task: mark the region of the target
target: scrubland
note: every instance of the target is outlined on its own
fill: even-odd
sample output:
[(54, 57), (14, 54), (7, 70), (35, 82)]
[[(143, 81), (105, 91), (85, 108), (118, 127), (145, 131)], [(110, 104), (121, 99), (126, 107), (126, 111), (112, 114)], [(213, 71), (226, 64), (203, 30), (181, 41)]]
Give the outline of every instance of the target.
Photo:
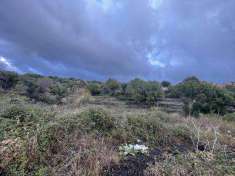
[(208, 176), (235, 175), (235, 112), (235, 86), (230, 84), (222, 86), (202, 81), (195, 77), (190, 77), (175, 85), (168, 82), (147, 81), (136, 79), (123, 83), (110, 79), (105, 82), (87, 81), (71, 78), (47, 77), (34, 74), (25, 74), (21, 75), (11, 72), (0, 71), (0, 175), (15, 176), (126, 176), (191, 176)]
[[(226, 121), (221, 117), (215, 114), (201, 115), (197, 118), (175, 113), (168, 114), (155, 107), (130, 106), (130, 105), (113, 97), (107, 96), (91, 96), (87, 90), (83, 89), (64, 100), (63, 104), (49, 104), (37, 102), (32, 102), (30, 98), (20, 95), (13, 91), (9, 92), (1, 92), (0, 97), (0, 175), (29, 175), (42, 176), (46, 175), (71, 176), (81, 175), (94, 176), (102, 175), (106, 176), (129, 175), (143, 176), (174, 175), (178, 176), (185, 175), (211, 175), (215, 176), (228, 175), (235, 175), (235, 121)], [(141, 147), (144, 148), (144, 153)]]

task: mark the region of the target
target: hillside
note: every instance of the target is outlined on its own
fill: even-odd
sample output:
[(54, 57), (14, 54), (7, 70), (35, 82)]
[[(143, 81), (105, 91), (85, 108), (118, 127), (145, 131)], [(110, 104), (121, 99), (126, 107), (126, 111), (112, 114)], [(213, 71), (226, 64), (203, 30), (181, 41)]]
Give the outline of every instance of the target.
[[(161, 83), (154, 82), (136, 81), (128, 83), (119, 83), (113, 80), (109, 80), (105, 83), (84, 81), (76, 79), (72, 79), (52, 77), (45, 77), (29, 74), (23, 75), (7, 72), (1, 72), (0, 77), (1, 88), (0, 95), (0, 175), (31, 175), (42, 176), (46, 175), (59, 176), (99, 176), (143, 176), (174, 175), (178, 176), (211, 175), (218, 176), (235, 174), (235, 116), (226, 109), (233, 106), (233, 88), (227, 87), (222, 89), (214, 87), (209, 84), (196, 81), (191, 79), (164, 89)], [(208, 101), (208, 105), (204, 105), (204, 101)], [(205, 98), (208, 92), (211, 96)], [(206, 108), (210, 106), (210, 111)]]

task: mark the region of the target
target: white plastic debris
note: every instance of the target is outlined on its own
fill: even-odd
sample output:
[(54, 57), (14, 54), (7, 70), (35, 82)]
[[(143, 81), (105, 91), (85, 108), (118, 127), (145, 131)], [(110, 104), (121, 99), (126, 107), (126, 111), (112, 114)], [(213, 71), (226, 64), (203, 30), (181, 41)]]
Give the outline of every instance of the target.
[(138, 144), (126, 144), (121, 146), (120, 145), (119, 149), (122, 154), (127, 155), (136, 155), (138, 153), (146, 154), (148, 153), (148, 149), (149, 149), (147, 146)]

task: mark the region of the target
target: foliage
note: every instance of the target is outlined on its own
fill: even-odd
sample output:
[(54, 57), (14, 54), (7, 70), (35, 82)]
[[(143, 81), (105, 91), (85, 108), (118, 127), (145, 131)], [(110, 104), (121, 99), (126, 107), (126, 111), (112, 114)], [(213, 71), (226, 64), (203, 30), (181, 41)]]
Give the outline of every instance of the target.
[(121, 93), (120, 90), (121, 92), (121, 87), (120, 83), (116, 80), (112, 79), (109, 79), (105, 82), (104, 87), (104, 92), (109, 94), (112, 95), (118, 95), (116, 94)]
[(191, 76), (186, 78), (182, 81), (185, 83), (189, 82), (192, 83), (192, 82), (196, 83), (200, 83), (200, 80), (195, 76)]
[[(165, 154), (164, 160), (159, 162), (157, 162), (153, 165), (151, 165), (147, 168), (145, 172), (145, 176), (171, 175), (180, 175), (184, 176), (191, 175), (215, 175), (215, 176), (235, 174), (234, 169), (232, 165), (232, 163), (228, 163), (227, 159), (226, 161), (226, 157), (222, 152), (222, 155), (219, 153), (216, 155), (212, 153), (204, 151), (205, 152), (198, 152), (194, 153), (192, 152), (185, 154), (176, 155), (176, 156), (169, 154)], [(221, 165), (219, 161), (220, 159), (227, 164)]]
[[(207, 174), (209, 170), (213, 175), (233, 174), (231, 148), (233, 144), (234, 131), (233, 122), (227, 122), (215, 118), (207, 119), (209, 118), (194, 119), (195, 127), (189, 122), (193, 119), (160, 112), (155, 108), (147, 109), (129, 107), (121, 103), (118, 106), (114, 103), (102, 108), (86, 105), (89, 107), (79, 107), (68, 104), (59, 106), (40, 104), (32, 104), (28, 99), (8, 95), (1, 97), (0, 102), (1, 108), (5, 104), (10, 106), (0, 113), (4, 113), (12, 107), (23, 107), (24, 117), (29, 114), (28, 118), (18, 124), (16, 118), (0, 118), (0, 132), (4, 132), (0, 138), (0, 151), (5, 149), (4, 144), (8, 141), (21, 141), (22, 145), (19, 146), (20, 155), (18, 155), (3, 167), (5, 173), (9, 175), (102, 175), (102, 170), (110, 170), (116, 168), (129, 167), (126, 162), (130, 162), (131, 156), (131, 164), (136, 163), (137, 153), (141, 153), (142, 157), (149, 156), (151, 159), (153, 151), (160, 151), (154, 165), (148, 162), (149, 167), (145, 173), (155, 173), (159, 169), (166, 174), (172, 175), (177, 171), (182, 168), (187, 171), (187, 174), (191, 172), (195, 175), (199, 173)], [(215, 142), (215, 150), (208, 147), (206, 151), (196, 151), (193, 143), (197, 144), (197, 140), (202, 144), (212, 146)], [(217, 135), (218, 139), (214, 138), (214, 127), (217, 131)], [(210, 171), (212, 167), (216, 167), (216, 174)], [(8, 149), (12, 149), (11, 145), (7, 143)], [(141, 145), (136, 143), (140, 138)], [(119, 149), (123, 155), (118, 155)], [(186, 146), (181, 149), (177, 146)], [(226, 157), (221, 154), (219, 153), (226, 153)], [(196, 128), (200, 128), (198, 134)], [(140, 165), (144, 161), (140, 159)], [(17, 152), (8, 152), (14, 154)]]
[(86, 86), (86, 83), (82, 81), (74, 79), (65, 78), (51, 77), (47, 77), (36, 74), (29, 74), (19, 75), (13, 72), (9, 72), (1, 71), (0, 74), (0, 88), (1, 88), (5, 90), (12, 90), (16, 91), (19, 95), (24, 95), (32, 99), (32, 100), (39, 101), (49, 104), (57, 104), (61, 103), (62, 98), (63, 98), (75, 92), (80, 88)]
[[(233, 96), (234, 100), (235, 98), (235, 84), (233, 83), (234, 84), (230, 84), (225, 86), (225, 90), (229, 91)], [(235, 105), (235, 104), (234, 103), (234, 105)]]
[(153, 105), (156, 103), (157, 99), (163, 96), (163, 92), (159, 83), (154, 81), (146, 81), (139, 79), (135, 79), (127, 83), (120, 83), (117, 81), (113, 79), (109, 79), (104, 83), (92, 82), (88, 84), (88, 88), (90, 91), (92, 95), (102, 95), (100, 94), (107, 95), (116, 96), (123, 99), (128, 100), (134, 101), (135, 103)]
[(163, 92), (162, 92), (160, 84), (158, 82), (150, 81), (147, 82), (139, 79), (137, 79), (130, 81), (127, 85), (125, 95), (126, 93), (126, 96), (133, 100), (137, 103), (145, 103), (151, 105), (155, 104), (157, 101), (157, 99), (163, 96)]
[(171, 85), (172, 84), (168, 81), (162, 81), (161, 83), (162, 87), (170, 87)]
[(30, 119), (32, 116), (33, 115), (28, 112), (27, 111), (24, 107), (14, 106), (11, 107), (5, 110), (6, 111), (2, 113), (1, 116), (1, 117), (15, 120), (19, 120), (21, 122), (25, 121), (26, 119)]
[(87, 111), (86, 111), (81, 114), (81, 122), (84, 129), (84, 130), (91, 131), (96, 131), (100, 134), (104, 134), (105, 135), (109, 133), (111, 133), (112, 130), (116, 128), (114, 119), (108, 114), (108, 113), (101, 109), (91, 109)]
[(92, 82), (88, 84), (88, 89), (94, 97), (94, 95), (100, 95), (102, 91), (102, 85), (100, 83), (94, 82)]
[(169, 97), (180, 98), (184, 99), (185, 105), (185, 112), (187, 116), (189, 114), (197, 116), (201, 113), (212, 113), (225, 114), (226, 112), (226, 106), (231, 105), (234, 99), (231, 93), (225, 90), (208, 83), (199, 81), (196, 77), (190, 77), (179, 84), (173, 87), (171, 87)]
[(226, 114), (223, 118), (224, 120), (229, 121), (235, 121), (235, 113), (228, 113), (230, 114)]
[(127, 118), (127, 123), (126, 130), (128, 134), (131, 143), (133, 140), (134, 139), (136, 141), (140, 139), (140, 140), (145, 142), (147, 141), (151, 144), (160, 144), (160, 145), (165, 143), (165, 138), (167, 134), (167, 130), (166, 129), (162, 123), (158, 118), (150, 116), (146, 116), (142, 117), (139, 116), (135, 117), (131, 116)]
[(47, 103), (52, 104), (56, 102), (57, 96), (56, 98), (57, 94), (55, 93), (59, 93), (58, 96), (59, 96), (63, 95), (63, 91), (60, 86), (56, 86), (51, 79), (47, 78), (40, 78), (38, 79), (26, 79), (24, 80), (24, 84), (26, 87), (26, 96), (27, 96), (38, 101), (46, 102)]
[(196, 77), (194, 76), (187, 78), (179, 84), (172, 85), (167, 81), (162, 81), (161, 84), (155, 81), (146, 81), (139, 79), (135, 79), (125, 83), (121, 83), (113, 79), (109, 79), (105, 82), (91, 81), (87, 83), (83, 81), (71, 78), (47, 77), (35, 74), (29, 74), (19, 75), (15, 73), (0, 71), (0, 87), (6, 91), (14, 91), (19, 94), (29, 97), (31, 100), (43, 102), (49, 104), (60, 104), (64, 103), (65, 98), (70, 95), (74, 95), (78, 93), (80, 88), (86, 88), (90, 91), (92, 95), (106, 95), (115, 96), (121, 99), (133, 102), (137, 104), (140, 104), (152, 106), (157, 105), (159, 100), (164, 97), (171, 98), (177, 98), (183, 100), (184, 104), (185, 104), (184, 109), (186, 115), (198, 116), (202, 113), (206, 114), (210, 113), (214, 113), (223, 115), (227, 113), (228, 107), (233, 107), (235, 106), (233, 102), (235, 98), (234, 85), (228, 85), (224, 88), (219, 88), (219, 87), (209, 83), (201, 81)]
[[(233, 149), (234, 145), (234, 113), (218, 116), (226, 112), (226, 106), (231, 104), (234, 96), (232, 89), (227, 87), (223, 88), (201, 81), (194, 77), (189, 78), (178, 84), (167, 87), (167, 92), (162, 90), (164, 86), (156, 82), (136, 79), (126, 83), (121, 83), (111, 79), (104, 83), (94, 81), (86, 83), (76, 79), (52, 77), (45, 77), (33, 74), (19, 75), (12, 83), (8, 82), (9, 87), (0, 93), (0, 175), (103, 175), (112, 170), (130, 167), (135, 169), (136, 163), (149, 166), (145, 171), (145, 175), (234, 175)], [(185, 103), (185, 109), (188, 115), (199, 115), (203, 117), (198, 119), (160, 112), (157, 107), (144, 108), (138, 104), (153, 105), (163, 96), (181, 98)], [(130, 100), (138, 105), (125, 103), (116, 98), (105, 96), (92, 97), (92, 101), (83, 100), (90, 96), (86, 88), (98, 95), (106, 94), (110, 96), (123, 97), (124, 100)], [(213, 117), (202, 116), (202, 113), (218, 113)], [(87, 101), (78, 106), (76, 102)], [(146, 157), (151, 159), (145, 161)], [(141, 152), (141, 156), (136, 154)]]
[(0, 71), (0, 88), (4, 89), (5, 90), (11, 89), (12, 88), (17, 84), (18, 80), (18, 75), (15, 73), (14, 72)]
[(61, 147), (59, 141), (63, 141), (64, 137), (65, 139), (66, 132), (65, 134), (66, 130), (64, 126), (63, 126), (59, 123), (49, 123), (42, 126), (37, 135), (38, 145), (38, 149), (41, 154), (45, 153), (47, 155), (48, 152), (56, 153)]

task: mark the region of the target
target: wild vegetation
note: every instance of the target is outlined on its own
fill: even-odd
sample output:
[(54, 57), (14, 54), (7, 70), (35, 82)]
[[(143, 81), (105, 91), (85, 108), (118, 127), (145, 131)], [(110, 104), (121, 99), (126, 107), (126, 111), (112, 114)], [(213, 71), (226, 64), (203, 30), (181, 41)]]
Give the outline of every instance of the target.
[[(81, 80), (65, 78), (47, 77), (32, 74), (20, 75), (9, 72), (0, 72), (0, 175), (11, 175), (16, 176), (33, 175), (37, 176), (52, 175), (79, 175), (95, 176), (99, 175), (110, 176), (127, 175), (131, 176), (186, 175), (213, 175), (217, 176), (226, 175), (235, 175), (235, 116), (231, 110), (234, 100), (234, 89), (230, 86), (221, 87), (201, 81), (194, 77), (189, 78), (178, 84), (172, 85), (166, 81), (161, 83), (136, 79), (124, 84), (111, 79), (104, 83), (95, 81), (86, 82)], [(157, 102), (165, 98), (183, 99), (185, 110), (183, 114), (162, 112)]]
[(172, 86), (169, 82), (165, 81), (161, 83), (154, 81), (146, 81), (138, 79), (135, 79), (127, 83), (119, 83), (118, 81), (110, 79), (104, 83), (100, 82), (89, 82), (88, 88), (93, 95), (107, 95), (114, 96), (122, 100), (131, 101), (135, 103), (148, 105), (150, 106), (157, 105), (158, 101), (164, 98), (174, 98), (182, 100), (184, 104), (184, 113), (187, 115), (199, 116), (200, 113), (207, 114), (214, 113), (220, 115), (224, 115), (229, 112), (234, 111), (235, 103), (234, 105), (235, 96), (234, 85), (228, 85), (223, 88), (208, 82), (202, 81), (195, 77), (189, 77), (182, 82)]

